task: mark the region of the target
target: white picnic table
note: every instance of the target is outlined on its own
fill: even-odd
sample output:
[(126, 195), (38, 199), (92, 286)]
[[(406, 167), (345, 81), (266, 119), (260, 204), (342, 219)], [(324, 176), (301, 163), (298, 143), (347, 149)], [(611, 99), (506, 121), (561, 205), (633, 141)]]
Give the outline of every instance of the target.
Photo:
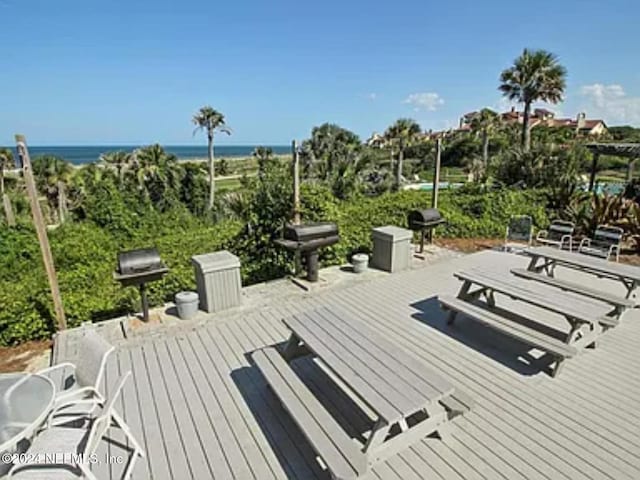
[(346, 313), (334, 309), (321, 308), (283, 320), (292, 333), (282, 356), (288, 360), (309, 353), (317, 356), (327, 368), (341, 380), (351, 392), (369, 407), (377, 418), (362, 450), (370, 464), (383, 460), (436, 431), (441, 437), (446, 434), (447, 411), (440, 402), (454, 393), (454, 387), (426, 365)]
[(527, 268), (529, 271), (538, 272), (545, 271), (549, 276), (553, 277), (555, 267), (560, 265), (575, 269), (601, 277), (611, 278), (620, 282), (624, 285), (627, 291), (626, 298), (630, 298), (636, 288), (640, 283), (640, 268), (635, 266), (622, 264), (577, 253), (569, 252), (549, 247), (531, 247), (523, 250), (522, 253), (532, 258)]

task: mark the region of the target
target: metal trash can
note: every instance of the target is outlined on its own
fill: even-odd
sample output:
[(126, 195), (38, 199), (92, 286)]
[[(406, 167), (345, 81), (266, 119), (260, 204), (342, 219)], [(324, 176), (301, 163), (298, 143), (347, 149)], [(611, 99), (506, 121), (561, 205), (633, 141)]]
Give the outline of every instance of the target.
[(366, 253), (357, 253), (352, 256), (351, 262), (353, 266), (353, 272), (358, 274), (362, 273), (366, 271), (368, 267), (369, 257)]
[(408, 269), (410, 265), (411, 252), (410, 247), (413, 231), (394, 226), (385, 226), (372, 229), (373, 243), (373, 251), (372, 266), (378, 269), (386, 271), (391, 273)]
[(175, 297), (175, 302), (179, 318), (186, 320), (192, 318), (197, 313), (199, 305), (199, 297), (197, 293), (189, 291), (184, 291), (176, 294)]
[(241, 290), (240, 261), (238, 257), (227, 251), (220, 251), (215, 253), (192, 256), (192, 261), (195, 271), (196, 281), (199, 298), (200, 308), (209, 313), (225, 310), (241, 304)]

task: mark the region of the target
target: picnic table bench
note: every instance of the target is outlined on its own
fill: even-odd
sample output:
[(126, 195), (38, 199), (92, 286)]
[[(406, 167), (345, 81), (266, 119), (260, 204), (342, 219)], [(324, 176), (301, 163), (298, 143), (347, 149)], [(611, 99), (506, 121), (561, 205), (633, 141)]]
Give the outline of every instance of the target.
[[(576, 355), (582, 347), (595, 347), (597, 339), (603, 329), (602, 325), (615, 326), (619, 319), (603, 314), (594, 302), (573, 298), (569, 302), (566, 296), (561, 294), (554, 288), (540, 285), (535, 289), (526, 281), (483, 270), (474, 269), (468, 271), (458, 272), (453, 275), (463, 282), (457, 298), (445, 296), (439, 297), (441, 305), (450, 311), (448, 322), (453, 323), (458, 312), (462, 313), (473, 319), (526, 343), (549, 353), (555, 360), (555, 367), (552, 371), (552, 376), (556, 376), (560, 371), (562, 363), (565, 359)], [(497, 308), (495, 294), (500, 294), (552, 312), (562, 316), (570, 323), (570, 330), (563, 342), (557, 338), (535, 328), (536, 320)], [(480, 297), (484, 297), (486, 302), (478, 303)]]
[(548, 247), (533, 247), (522, 250), (523, 253), (531, 258), (527, 270), (534, 272), (538, 272), (545, 271), (549, 276), (553, 277), (556, 266), (560, 265), (594, 275), (601, 278), (610, 278), (621, 282), (625, 287), (627, 291), (626, 298), (630, 298), (640, 282), (640, 268), (635, 266), (628, 265), (611, 262), (604, 259), (596, 258), (552, 248)]
[(511, 273), (521, 278), (531, 280), (555, 287), (561, 290), (576, 293), (611, 305), (613, 308), (609, 315), (618, 319), (626, 309), (635, 307), (635, 301), (594, 288), (589, 287), (585, 285), (572, 282), (566, 280), (548, 276), (541, 273), (520, 268), (513, 268)]
[[(298, 425), (316, 452), (324, 461), (334, 478), (356, 478), (365, 473), (368, 466), (388, 458), (433, 433), (438, 433), (441, 438), (447, 435), (448, 410), (445, 406), (454, 392), (453, 386), (423, 363), (346, 313), (334, 308), (323, 307), (283, 320), (291, 332), (291, 336), (281, 356), (272, 346), (252, 353), (252, 358), (283, 405)], [(315, 355), (329, 371), (339, 379), (339, 386), (362, 401), (374, 416), (372, 428), (362, 446), (351, 439), (295, 374), (287, 363), (300, 355)]]

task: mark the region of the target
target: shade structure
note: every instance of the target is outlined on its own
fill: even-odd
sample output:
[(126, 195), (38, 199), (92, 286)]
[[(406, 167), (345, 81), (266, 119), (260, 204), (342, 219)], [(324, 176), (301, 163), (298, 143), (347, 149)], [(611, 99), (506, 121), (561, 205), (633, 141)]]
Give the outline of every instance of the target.
[(593, 191), (598, 160), (600, 155), (606, 155), (623, 157), (629, 159), (627, 175), (627, 181), (631, 180), (632, 167), (635, 160), (640, 157), (640, 143), (591, 143), (586, 145), (587, 149), (593, 154), (593, 159), (589, 184), (589, 191)]

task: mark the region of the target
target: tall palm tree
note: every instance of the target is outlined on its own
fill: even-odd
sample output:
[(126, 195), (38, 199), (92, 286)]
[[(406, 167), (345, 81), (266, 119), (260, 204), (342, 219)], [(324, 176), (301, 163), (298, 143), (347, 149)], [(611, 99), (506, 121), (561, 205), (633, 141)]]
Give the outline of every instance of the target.
[(215, 176), (214, 153), (213, 143), (214, 141), (214, 135), (216, 131), (223, 132), (230, 136), (231, 130), (226, 125), (224, 115), (209, 106), (204, 106), (193, 116), (192, 121), (196, 126), (194, 133), (199, 130), (203, 130), (207, 132), (208, 146), (209, 178), (210, 188), (208, 205), (210, 210), (213, 206), (215, 197)]
[(67, 192), (70, 186), (74, 171), (73, 165), (62, 158), (51, 155), (44, 155), (34, 159), (32, 167), (38, 190), (46, 196), (52, 210), (57, 212), (57, 216), (59, 223), (64, 223), (68, 209), (67, 196)]
[(489, 141), (491, 133), (501, 124), (501, 118), (497, 113), (492, 110), (484, 107), (481, 111), (474, 115), (471, 121), (471, 128), (476, 132), (480, 133), (482, 140), (482, 158), (485, 170), (488, 166), (489, 158)]
[(104, 165), (115, 170), (120, 186), (122, 186), (125, 171), (132, 166), (133, 156), (130, 152), (120, 151), (116, 151), (114, 152), (108, 152), (100, 156), (100, 160)]
[(15, 220), (10, 200), (5, 191), (5, 181), (4, 172), (15, 167), (15, 163), (12, 150), (7, 148), (2, 148), (0, 151), (0, 195), (2, 196), (2, 200), (5, 212), (5, 216), (7, 223), (11, 226), (15, 225)]
[(398, 154), (396, 177), (396, 188), (400, 188), (401, 182), (404, 156), (407, 149), (417, 143), (420, 139), (422, 131), (418, 123), (411, 119), (399, 119), (386, 130), (384, 136), (392, 150), (392, 156), (395, 150)]
[(510, 100), (519, 102), (524, 104), (522, 131), (522, 145), (527, 152), (530, 148), (531, 140), (529, 125), (530, 110), (533, 102), (540, 101), (556, 104), (562, 100), (565, 88), (566, 70), (560, 63), (554, 54), (544, 50), (532, 50), (524, 49), (523, 54), (514, 61), (514, 65), (501, 73), (499, 90)]

